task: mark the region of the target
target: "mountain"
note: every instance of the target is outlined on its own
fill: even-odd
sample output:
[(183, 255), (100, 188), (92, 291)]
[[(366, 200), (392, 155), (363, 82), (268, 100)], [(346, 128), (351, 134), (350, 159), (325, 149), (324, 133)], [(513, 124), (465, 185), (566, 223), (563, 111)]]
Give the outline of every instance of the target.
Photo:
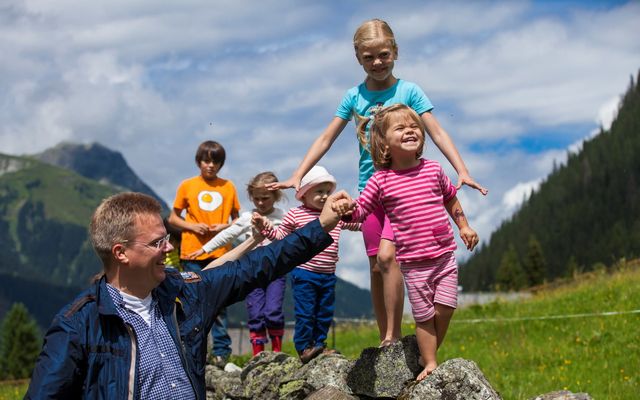
[(85, 177), (114, 187), (121, 191), (133, 191), (147, 194), (158, 200), (161, 204), (165, 213), (169, 210), (166, 203), (146, 184), (131, 170), (121, 153), (112, 150), (98, 143), (82, 144), (63, 142), (54, 147), (32, 156), (40, 161), (74, 171)]
[(566, 165), (556, 166), (537, 191), (532, 194), (515, 214), (495, 231), (486, 245), (479, 249), (460, 269), (460, 282), (467, 291), (494, 289), (497, 277), (503, 280), (507, 271), (515, 276), (531, 276), (532, 265), (536, 264), (535, 260), (545, 260), (544, 279), (549, 280), (570, 274), (576, 269), (590, 270), (604, 264), (611, 265), (621, 258), (637, 258), (640, 254), (640, 137), (640, 87), (632, 76), (630, 86), (620, 103), (617, 117), (609, 130), (601, 130), (598, 135), (585, 142), (578, 153), (569, 153)]
[[(0, 154), (0, 255), (0, 319), (15, 301), (25, 303), (42, 328), (46, 328), (57, 311), (88, 285), (92, 277), (102, 269), (101, 263), (95, 254), (88, 238), (88, 227), (92, 213), (104, 198), (124, 190), (140, 190), (147, 188), (147, 193), (154, 193), (130, 169), (121, 155), (97, 144), (85, 146), (66, 143), (32, 157)], [(347, 317), (371, 316), (370, 293), (338, 278), (336, 292), (336, 316)], [(247, 320), (244, 304), (235, 304), (230, 312), (231, 323)], [(288, 294), (285, 307), (288, 318), (293, 318), (292, 301)], [(135, 187), (123, 186), (130, 183)]]
[(0, 154), (0, 238), (0, 253), (0, 272), (35, 280), (65, 286), (76, 286), (85, 284), (91, 276), (99, 270), (100, 264), (92, 249), (87, 236), (87, 229), (92, 213), (102, 199), (118, 191), (114, 188), (81, 176), (72, 171), (47, 164), (34, 159)]

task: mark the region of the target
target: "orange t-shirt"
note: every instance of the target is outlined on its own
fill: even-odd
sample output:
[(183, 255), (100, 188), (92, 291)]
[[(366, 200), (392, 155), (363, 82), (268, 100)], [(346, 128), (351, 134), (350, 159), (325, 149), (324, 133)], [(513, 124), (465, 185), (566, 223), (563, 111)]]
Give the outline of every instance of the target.
[[(229, 223), (232, 212), (239, 213), (240, 205), (235, 187), (231, 181), (219, 178), (207, 183), (200, 175), (185, 180), (179, 185), (173, 207), (177, 215), (181, 216), (182, 210), (186, 211), (185, 219), (187, 222), (212, 224)], [(189, 231), (182, 231), (182, 237), (180, 258), (185, 260), (187, 255), (202, 248), (202, 246), (212, 238), (215, 234), (198, 235)], [(211, 253), (205, 253), (196, 259), (200, 260), (218, 258), (227, 252), (232, 247), (228, 245), (215, 250)]]

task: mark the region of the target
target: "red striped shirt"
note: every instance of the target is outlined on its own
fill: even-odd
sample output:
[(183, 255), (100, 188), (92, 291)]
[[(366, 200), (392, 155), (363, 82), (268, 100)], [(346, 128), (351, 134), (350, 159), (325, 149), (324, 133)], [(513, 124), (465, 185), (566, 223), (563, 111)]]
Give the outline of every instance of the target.
[[(306, 263), (297, 267), (318, 273), (329, 274), (335, 273), (337, 263), (339, 259), (338, 255), (339, 247), (338, 248), (340, 234), (342, 229), (356, 231), (360, 231), (360, 223), (347, 223), (340, 220), (338, 224), (329, 234), (333, 239), (333, 243)], [(281, 239), (293, 231), (302, 227), (311, 221), (318, 218), (320, 214), (320, 210), (315, 210), (303, 205), (290, 209), (284, 217), (280, 226), (275, 229), (262, 231), (263, 235), (270, 240)]]

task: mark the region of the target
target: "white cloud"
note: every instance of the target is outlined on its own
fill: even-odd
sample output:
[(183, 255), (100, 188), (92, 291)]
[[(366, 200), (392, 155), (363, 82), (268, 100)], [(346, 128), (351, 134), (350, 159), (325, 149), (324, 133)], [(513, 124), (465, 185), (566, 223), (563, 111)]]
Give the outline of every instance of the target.
[[(566, 125), (587, 126), (585, 132), (572, 133), (570, 143), (599, 126), (608, 126), (620, 96), (640, 65), (640, 4), (589, 8), (578, 3), (559, 6), (560, 14), (549, 13), (542, 2), (426, 2), (403, 0), (393, 4), (326, 2), (303, 4), (290, 0), (264, 2), (187, 0), (179, 3), (62, 0), (54, 2), (42, 0), (10, 1), (0, 10), (0, 87), (2, 91), (0, 151), (17, 154), (35, 153), (64, 140), (84, 142), (97, 141), (123, 153), (132, 168), (170, 204), (179, 181), (197, 173), (192, 156), (201, 140), (217, 139), (227, 148), (228, 160), (220, 175), (236, 182), (245, 208), (250, 206), (243, 189), (248, 179), (260, 171), (272, 170), (284, 180), (298, 164), (308, 147), (329, 122), (343, 93), (364, 78), (362, 69), (355, 60), (351, 40), (355, 27), (370, 17), (388, 19), (399, 41), (400, 53), (395, 75), (421, 84), (436, 106), (435, 115), (454, 140), (474, 178), (491, 190), (487, 198), (465, 187), (459, 195), (472, 224), (484, 240), (510, 214), (522, 195), (550, 172), (554, 161), (563, 163), (567, 149), (549, 149), (530, 154), (515, 144), (524, 135), (567, 131)], [(357, 146), (350, 123), (321, 162), (338, 178), (339, 186), (356, 195)], [(368, 265), (359, 234), (346, 233), (341, 244), (341, 261), (338, 274), (363, 287), (368, 287)], [(431, 142), (424, 155), (439, 160), (454, 180), (453, 170)], [(491, 143), (509, 143), (504, 149), (494, 150)], [(289, 206), (298, 205), (291, 192)]]
[(531, 194), (539, 188), (542, 179), (534, 179), (536, 180), (516, 184), (513, 188), (507, 191), (503, 196), (502, 202), (505, 207), (509, 210), (514, 210), (518, 208), (525, 200), (529, 198)]
[(599, 110), (597, 116), (596, 122), (605, 130), (610, 130), (613, 120), (616, 118), (620, 101), (621, 96), (616, 96), (610, 100), (605, 103)]

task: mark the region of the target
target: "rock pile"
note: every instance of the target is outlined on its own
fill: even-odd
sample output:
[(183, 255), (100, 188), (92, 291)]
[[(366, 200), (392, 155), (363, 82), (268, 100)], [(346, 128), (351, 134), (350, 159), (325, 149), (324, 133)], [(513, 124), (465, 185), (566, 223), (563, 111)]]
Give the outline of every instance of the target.
[[(419, 353), (415, 336), (411, 335), (386, 348), (366, 348), (357, 360), (349, 360), (338, 354), (323, 354), (304, 365), (296, 358), (283, 353), (262, 352), (249, 361), (242, 371), (225, 372), (213, 366), (206, 367), (207, 400), (269, 400), (273, 399), (296, 400), (300, 399), (327, 400), (373, 399), (378, 398), (407, 400), (422, 399), (475, 400), (488, 400), (501, 399), (474, 362), (459, 358), (445, 361), (429, 376), (419, 383), (414, 380), (421, 368), (418, 364)], [(572, 399), (589, 400), (590, 396), (583, 394), (579, 397), (553, 397), (549, 394), (536, 397), (536, 399)], [(570, 392), (556, 393), (561, 396), (572, 396)]]

